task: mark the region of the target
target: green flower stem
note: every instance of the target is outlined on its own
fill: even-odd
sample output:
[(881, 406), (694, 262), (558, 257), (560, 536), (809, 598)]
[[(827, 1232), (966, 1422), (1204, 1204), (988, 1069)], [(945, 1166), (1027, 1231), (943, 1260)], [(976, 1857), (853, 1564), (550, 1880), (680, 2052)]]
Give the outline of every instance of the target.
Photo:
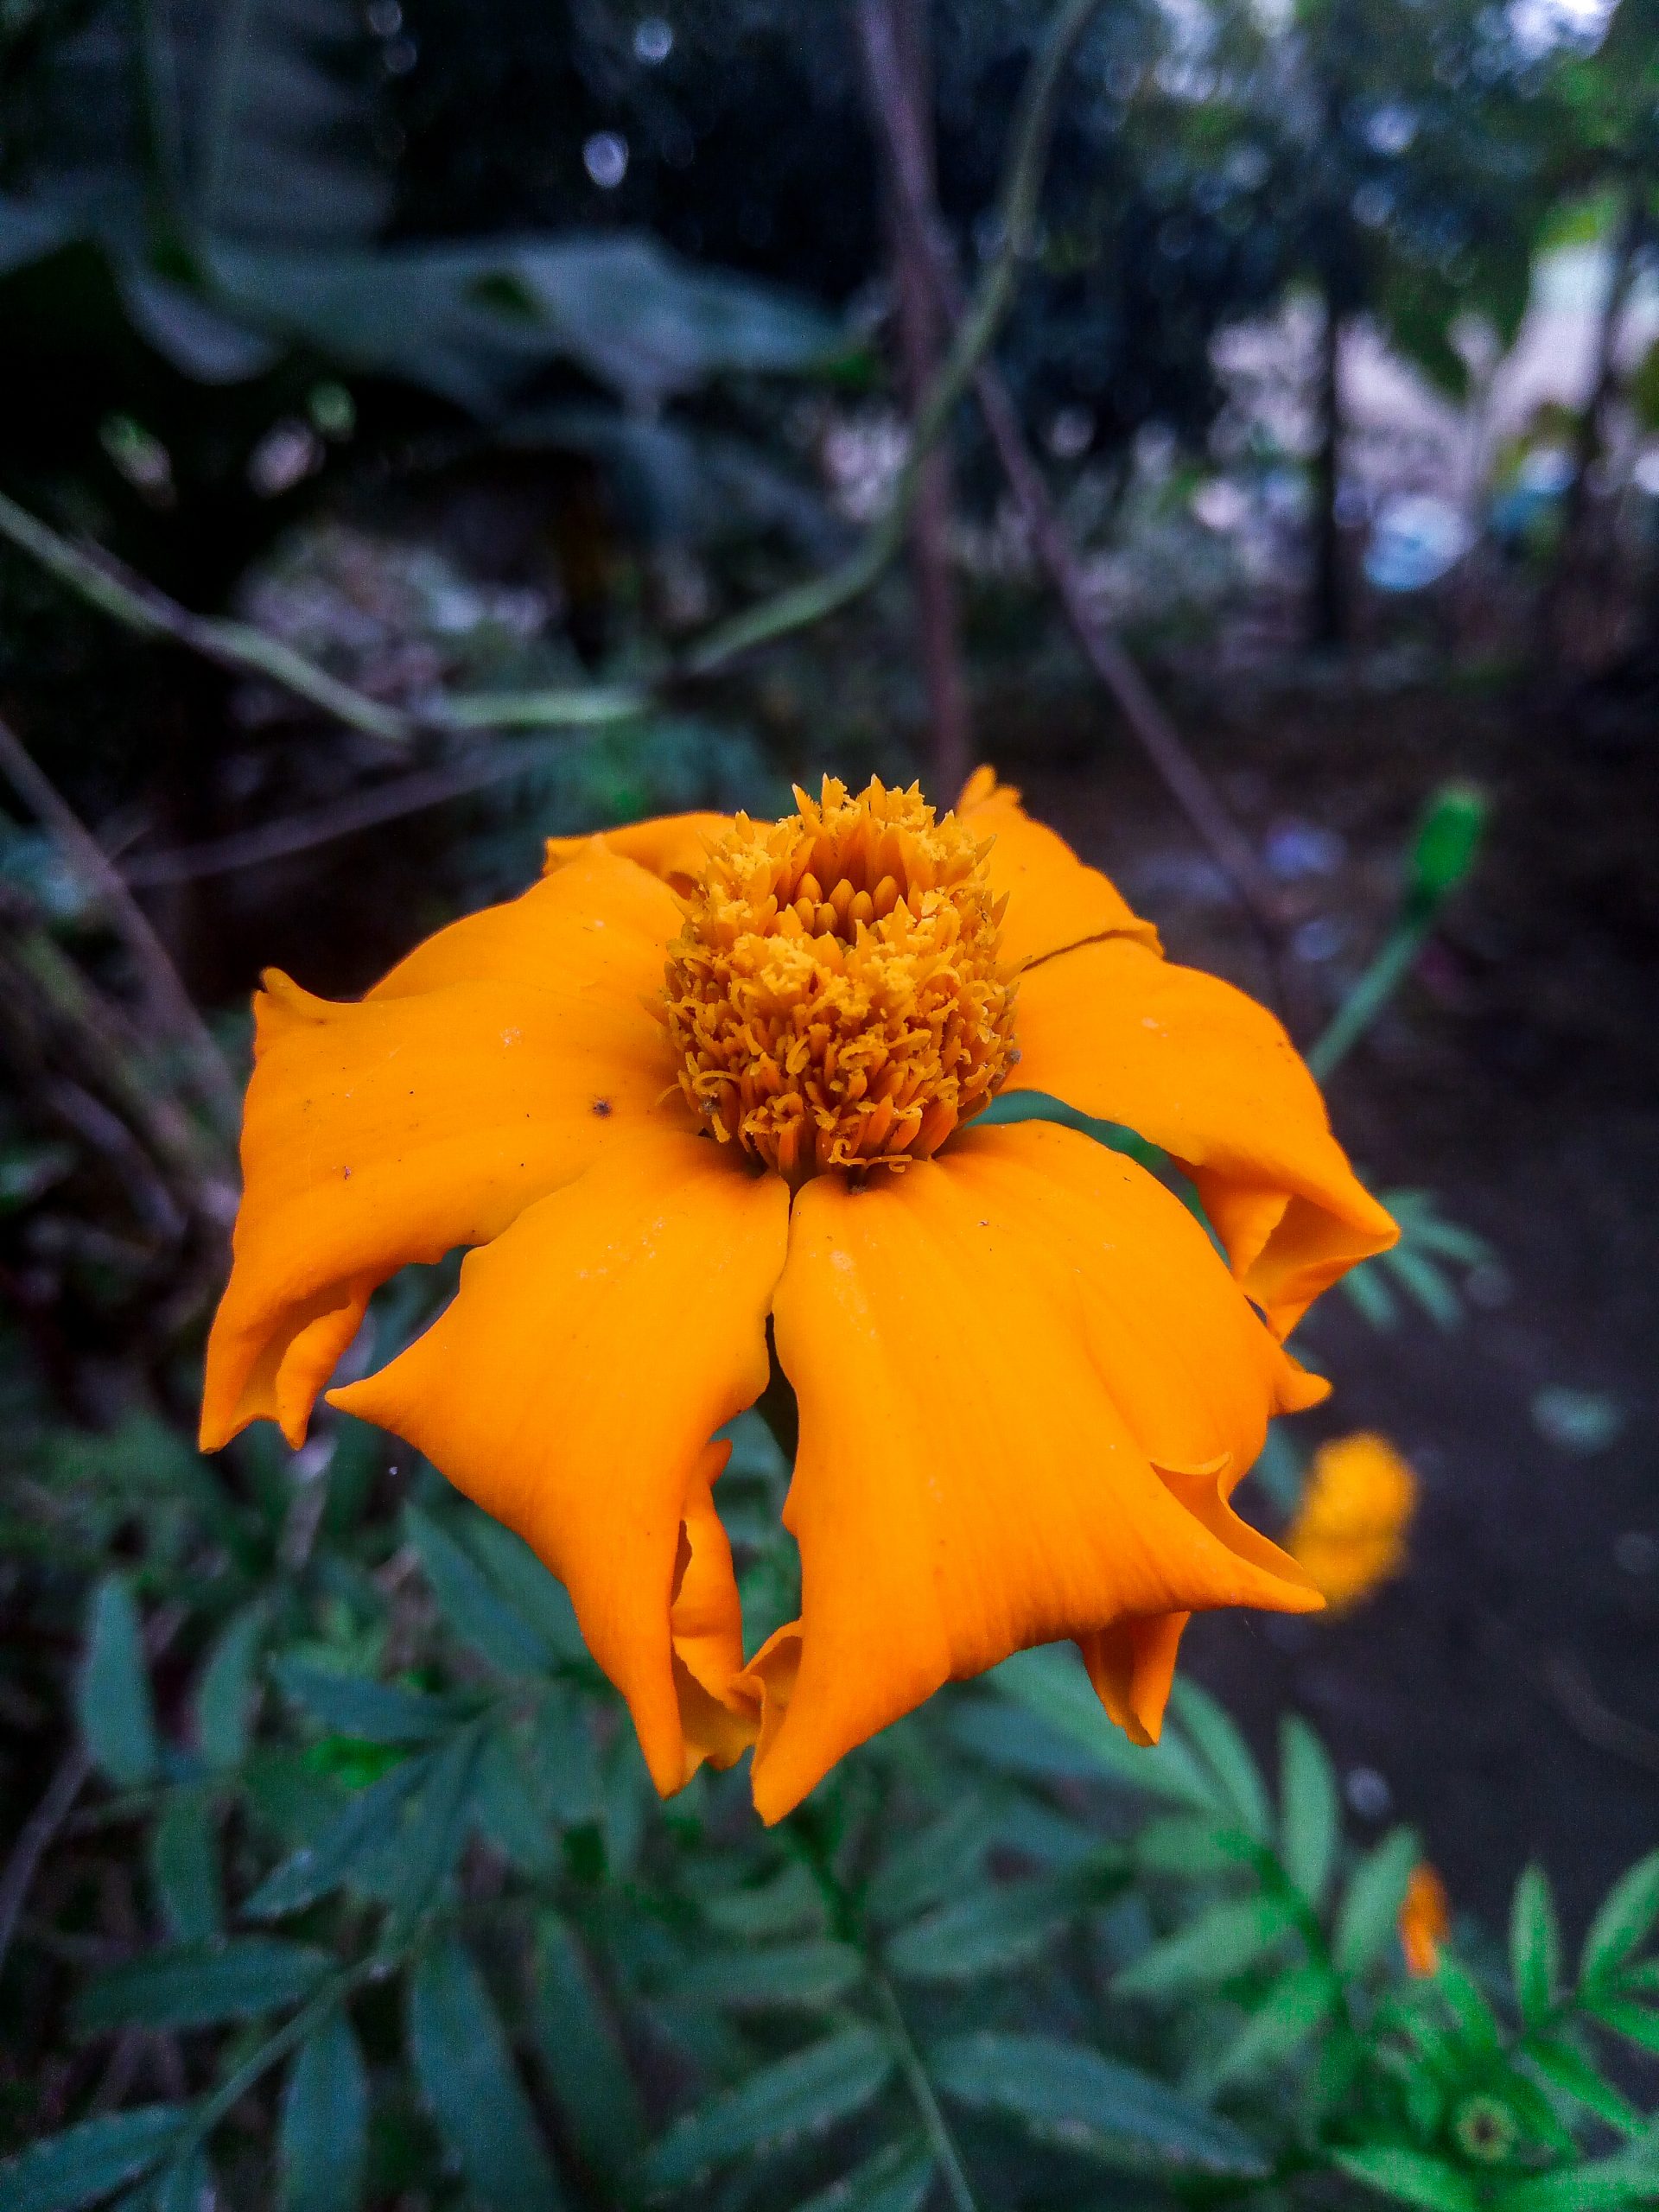
[(1386, 1008), (1409, 973), (1433, 928), (1439, 908), (1408, 904), (1379, 951), (1338, 1007), (1330, 1023), (1307, 1052), (1306, 1064), (1317, 1080), (1325, 1082)]
[(868, 1969), (869, 1984), (896, 2050), (900, 2069), (957, 2212), (979, 2212), (977, 2202), (950, 2128), (937, 2098), (921, 2053), (912, 2037), (896, 1995), (886, 1976), (872, 1965)]

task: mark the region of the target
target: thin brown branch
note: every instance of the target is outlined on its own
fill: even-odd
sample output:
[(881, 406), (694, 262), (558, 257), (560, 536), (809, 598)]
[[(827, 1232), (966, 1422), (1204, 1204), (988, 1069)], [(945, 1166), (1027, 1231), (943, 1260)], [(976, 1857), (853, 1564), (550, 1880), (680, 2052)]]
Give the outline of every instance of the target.
[(91, 1770), (91, 1759), (84, 1747), (77, 1744), (61, 1760), (35, 1808), (25, 1821), (0, 1876), (0, 1970), (3, 1966), (18, 1918), (41, 1860), (69, 1814)]
[[(1035, 556), (1048, 575), (1071, 628), (1089, 664), (1115, 700), (1148, 760), (1265, 937), (1275, 946), (1287, 919), (1280, 893), (1128, 653), (1091, 604), (1075, 551), (1029, 449), (1006, 384), (988, 354), (975, 366), (973, 390)], [(925, 137), (909, 96), (908, 80), (887, 8), (877, 0), (860, 0), (859, 23), (868, 81), (906, 224), (932, 276), (943, 314), (952, 323), (962, 315), (963, 294), (931, 184)]]

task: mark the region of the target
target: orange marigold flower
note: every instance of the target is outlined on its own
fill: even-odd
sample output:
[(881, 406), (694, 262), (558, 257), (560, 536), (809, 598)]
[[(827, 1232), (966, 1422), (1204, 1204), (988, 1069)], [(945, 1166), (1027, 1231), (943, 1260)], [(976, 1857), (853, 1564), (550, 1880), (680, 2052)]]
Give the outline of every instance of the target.
[(1418, 1484), (1411, 1467), (1384, 1437), (1362, 1431), (1325, 1444), (1314, 1453), (1297, 1514), (1286, 1538), (1287, 1548), (1336, 1612), (1351, 1607), (1402, 1570), (1407, 1557), (1406, 1540), (1417, 1503)]
[[(1229, 986), (1170, 963), (1117, 892), (982, 770), (943, 819), (912, 790), (824, 788), (780, 823), (693, 815), (550, 845), (546, 874), (528, 893), (439, 931), (354, 1005), (325, 1002), (273, 972), (259, 997), (233, 1272), (210, 1340), (201, 1440), (213, 1449), (264, 1415), (296, 1445), (375, 1287), (403, 1265), (470, 1246), (457, 1297), (414, 1345), (329, 1401), (397, 1432), (530, 1543), (569, 1590), (588, 1647), (628, 1702), (652, 1777), (664, 1793), (753, 1745), (755, 1802), (769, 1821), (791, 1809), (842, 1755), (931, 1694), (1031, 1643), (1075, 1637), (1107, 1710), (1138, 1742), (1156, 1738), (1186, 1615), (1229, 1605), (1303, 1611), (1321, 1603), (1304, 1569), (1235, 1516), (1229, 1501), (1274, 1415), (1324, 1395), (1280, 1341), (1320, 1290), (1395, 1234), (1332, 1140), (1317, 1089), (1275, 1020)], [(800, 1442), (785, 1517), (802, 1554), (802, 1613), (746, 1662), (731, 1555), (711, 1494), (728, 1449), (710, 1440), (768, 1381), (767, 1324), (799, 1408)], [(1196, 1182), (1230, 1267), (1181, 1203), (1136, 1163), (1052, 1122), (975, 1128), (971, 1116), (995, 1091), (1045, 1090), (1161, 1146)]]
[(1446, 1886), (1438, 1872), (1427, 1862), (1421, 1862), (1413, 1871), (1397, 1918), (1398, 1933), (1408, 1974), (1424, 1979), (1438, 1973), (1441, 1948), (1451, 1934), (1451, 1903)]

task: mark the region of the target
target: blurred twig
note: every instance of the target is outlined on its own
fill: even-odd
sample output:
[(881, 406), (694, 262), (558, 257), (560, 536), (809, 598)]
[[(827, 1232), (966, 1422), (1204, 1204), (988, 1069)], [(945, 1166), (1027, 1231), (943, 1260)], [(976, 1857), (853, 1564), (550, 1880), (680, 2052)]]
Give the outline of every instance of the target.
[(186, 1052), (198, 1094), (226, 1129), (234, 1128), (239, 1114), (239, 1091), (223, 1055), (189, 997), (163, 944), (114, 866), (3, 719), (0, 719), (0, 772), (51, 833), (65, 857), (117, 929), (137, 967), (154, 1020)]
[(78, 1744), (63, 1758), (37, 1805), (24, 1823), (0, 1877), (0, 1970), (3, 1966), (17, 1921), (43, 1856), (68, 1815), (91, 1770), (91, 1760), (84, 1746)]
[[(1033, 550), (1053, 586), (1075, 638), (1096, 675), (1114, 698), (1149, 760), (1257, 924), (1275, 944), (1287, 922), (1281, 894), (1128, 652), (1090, 603), (1076, 556), (1039, 470), (1027, 448), (1014, 405), (999, 371), (982, 349), (969, 364), (972, 388)], [(874, 111), (917, 259), (930, 270), (945, 316), (962, 331), (965, 302), (953, 255), (932, 192), (925, 139), (894, 30), (891, 0), (859, 0), (858, 22)]]

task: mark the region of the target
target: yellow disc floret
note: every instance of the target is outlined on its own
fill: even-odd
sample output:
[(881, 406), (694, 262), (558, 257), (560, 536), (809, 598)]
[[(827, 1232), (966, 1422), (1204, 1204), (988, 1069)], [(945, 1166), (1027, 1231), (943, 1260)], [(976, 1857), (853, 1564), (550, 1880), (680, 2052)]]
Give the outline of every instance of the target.
[(819, 801), (796, 789), (799, 812), (772, 824), (739, 816), (689, 898), (685, 931), (669, 950), (667, 1017), (686, 1096), (721, 1141), (735, 1141), (793, 1182), (823, 1170), (898, 1167), (929, 1156), (995, 1092), (1013, 1061), (1014, 984), (998, 971), (1002, 904), (988, 887), (986, 845), (951, 814), (938, 820), (917, 788), (889, 791), (875, 779), (855, 798), (837, 779), (825, 779)]

